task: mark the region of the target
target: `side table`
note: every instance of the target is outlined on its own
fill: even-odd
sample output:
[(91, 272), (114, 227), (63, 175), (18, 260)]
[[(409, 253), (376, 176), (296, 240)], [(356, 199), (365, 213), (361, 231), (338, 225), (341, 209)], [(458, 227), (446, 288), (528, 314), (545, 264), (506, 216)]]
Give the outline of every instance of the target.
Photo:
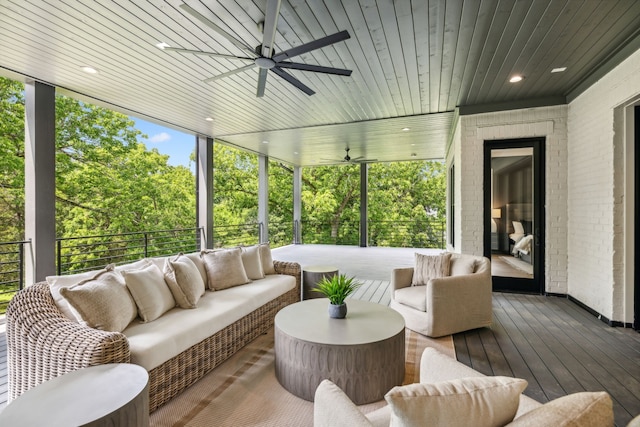
[(324, 295), (312, 290), (323, 278), (327, 277), (329, 278), (339, 274), (339, 271), (337, 267), (324, 265), (315, 265), (313, 266), (307, 266), (303, 267), (303, 275), (302, 298), (303, 300), (315, 298), (324, 298)]
[(149, 426), (149, 409), (148, 372), (139, 365), (129, 364), (105, 364), (73, 371), (45, 382), (25, 392), (9, 404), (0, 413), (0, 425), (7, 426), (119, 426)]

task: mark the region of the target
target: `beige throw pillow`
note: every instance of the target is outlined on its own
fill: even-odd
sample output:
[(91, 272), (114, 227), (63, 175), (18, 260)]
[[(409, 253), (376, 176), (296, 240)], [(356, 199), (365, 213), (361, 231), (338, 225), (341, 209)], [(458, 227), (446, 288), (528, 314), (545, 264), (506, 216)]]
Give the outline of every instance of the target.
[(265, 277), (261, 263), (260, 252), (260, 247), (256, 245), (257, 246), (243, 247), (241, 248), (242, 252), (241, 255), (244, 268), (248, 278), (251, 280), (257, 280), (261, 279)]
[(242, 261), (240, 248), (226, 249), (208, 251), (203, 251), (201, 255), (207, 272), (209, 290), (220, 290), (248, 283), (249, 281), (244, 268)]
[(108, 266), (107, 270), (90, 279), (81, 282), (74, 286), (60, 289), (60, 293), (79, 314), (81, 323), (92, 328), (108, 331), (122, 332), (137, 315), (136, 305), (126, 286), (124, 279), (118, 272), (113, 271), (113, 266)]
[(453, 276), (465, 275), (474, 273), (475, 269), (476, 261), (475, 259), (467, 256), (461, 256), (457, 254), (453, 254), (450, 259), (450, 275)]
[(56, 276), (49, 276), (45, 278), (50, 287), (50, 291), (56, 305), (61, 312), (63, 314), (68, 318), (77, 322), (81, 322), (81, 317), (77, 311), (69, 304), (68, 300), (61, 295), (60, 290), (63, 288), (71, 287), (76, 285), (83, 281), (94, 278), (98, 275), (105, 272), (107, 269), (96, 270), (77, 274)]
[(259, 245), (260, 251), (261, 263), (263, 271), (265, 275), (276, 274), (271, 251), (269, 243), (263, 243)]
[(314, 416), (313, 427), (364, 426), (371, 426), (373, 425), (343, 391), (339, 387), (329, 380), (325, 379), (317, 387), (314, 398)]
[(176, 306), (175, 300), (171, 292), (164, 279), (164, 275), (155, 264), (148, 262), (143, 268), (132, 270), (124, 270), (121, 272), (125, 280), (127, 286), (136, 304), (139, 317), (145, 322), (150, 322), (156, 319), (169, 310)]
[(507, 426), (512, 427), (567, 427), (571, 426), (590, 427), (614, 427), (614, 418), (612, 401), (607, 392), (580, 392), (558, 398), (547, 403), (522, 415)]
[(197, 304), (199, 300), (205, 292), (205, 284), (197, 267), (192, 259), (182, 254), (172, 258), (170, 257), (165, 260), (164, 271), (164, 278), (171, 291), (176, 302), (182, 308), (196, 308)]
[(434, 427), (466, 427), (470, 425), (477, 427), (501, 427), (513, 420), (519, 405), (520, 395), (527, 385), (525, 380), (507, 377), (472, 377), (428, 384), (420, 383), (395, 387), (384, 396), (391, 409), (391, 427), (400, 427), (427, 426)]
[(450, 274), (450, 265), (451, 253), (447, 253), (433, 256), (434, 255), (426, 255), (418, 253), (415, 253), (415, 266), (411, 285), (414, 286), (426, 285), (430, 279), (449, 276)]

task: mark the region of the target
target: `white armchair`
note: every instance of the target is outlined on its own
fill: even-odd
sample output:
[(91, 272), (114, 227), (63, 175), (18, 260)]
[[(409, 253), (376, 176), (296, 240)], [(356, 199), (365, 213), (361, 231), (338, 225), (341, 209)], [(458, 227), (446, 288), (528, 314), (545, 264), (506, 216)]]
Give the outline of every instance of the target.
[(450, 265), (450, 276), (432, 279), (424, 286), (411, 286), (414, 268), (400, 268), (392, 270), (391, 285), (391, 300), (390, 307), (396, 310), (404, 317), (407, 328), (430, 337), (438, 337), (491, 325), (492, 321), (492, 288), (490, 260), (484, 257), (462, 254), (452, 254)]

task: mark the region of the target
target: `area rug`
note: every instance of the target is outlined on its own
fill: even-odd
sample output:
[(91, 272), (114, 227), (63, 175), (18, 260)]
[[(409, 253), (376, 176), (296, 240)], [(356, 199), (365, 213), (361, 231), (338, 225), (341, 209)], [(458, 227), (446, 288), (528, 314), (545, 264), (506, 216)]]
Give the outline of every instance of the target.
[[(313, 403), (294, 396), (283, 388), (276, 379), (274, 369), (274, 344), (273, 331), (259, 337), (213, 371), (166, 404), (152, 413), (150, 419), (150, 426), (213, 426), (222, 427), (257, 426), (272, 427), (295, 426), (313, 426)], [(455, 359), (455, 352), (452, 336), (431, 339), (406, 329), (406, 352), (405, 383), (419, 382), (419, 365), (422, 352), (426, 347), (434, 347)], [(361, 410), (366, 413), (385, 405), (383, 401), (360, 406)]]

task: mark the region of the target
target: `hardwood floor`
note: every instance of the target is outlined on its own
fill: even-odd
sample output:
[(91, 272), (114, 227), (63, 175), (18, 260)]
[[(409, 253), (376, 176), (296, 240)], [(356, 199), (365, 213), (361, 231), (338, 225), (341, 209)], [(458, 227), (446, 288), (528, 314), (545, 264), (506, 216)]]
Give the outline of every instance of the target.
[(506, 375), (525, 379), (530, 383), (524, 393), (539, 401), (544, 402), (575, 392), (606, 390), (612, 398), (617, 426), (624, 426), (635, 416), (640, 415), (640, 334), (630, 329), (609, 327), (580, 307), (565, 298), (503, 293), (494, 293), (493, 303), (494, 321), (490, 328), (484, 328), (454, 335), (454, 341), (458, 360), (487, 375)]

